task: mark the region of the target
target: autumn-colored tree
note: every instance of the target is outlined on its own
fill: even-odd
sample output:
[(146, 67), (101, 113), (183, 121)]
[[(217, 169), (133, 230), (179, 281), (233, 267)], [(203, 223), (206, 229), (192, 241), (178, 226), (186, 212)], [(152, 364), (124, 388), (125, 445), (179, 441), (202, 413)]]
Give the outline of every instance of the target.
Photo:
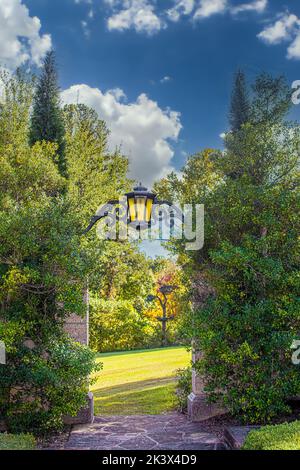
[(185, 297), (187, 289), (183, 277), (182, 271), (176, 263), (170, 259), (158, 258), (153, 262), (152, 266), (155, 283), (153, 293), (148, 296), (150, 304), (147, 313), (148, 317), (159, 322), (162, 330), (161, 339), (162, 346), (179, 341), (179, 326), (183, 310), (188, 307)]

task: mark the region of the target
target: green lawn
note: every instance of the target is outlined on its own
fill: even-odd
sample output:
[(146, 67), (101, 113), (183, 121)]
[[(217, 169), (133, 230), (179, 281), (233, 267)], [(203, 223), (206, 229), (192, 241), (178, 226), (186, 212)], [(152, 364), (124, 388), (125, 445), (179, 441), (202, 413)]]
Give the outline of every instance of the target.
[(5, 450), (31, 450), (35, 449), (36, 445), (36, 443), (35, 439), (32, 435), (28, 434), (23, 434), (15, 435), (3, 433), (3, 435), (1, 432), (0, 437), (0, 451)]
[(130, 414), (158, 414), (175, 409), (175, 389), (176, 385), (175, 374), (177, 369), (188, 366), (190, 362), (190, 354), (182, 346), (162, 349), (99, 354), (98, 361), (103, 363), (104, 368), (98, 375), (97, 383), (93, 385), (92, 389), (95, 399), (95, 414), (125, 415)]

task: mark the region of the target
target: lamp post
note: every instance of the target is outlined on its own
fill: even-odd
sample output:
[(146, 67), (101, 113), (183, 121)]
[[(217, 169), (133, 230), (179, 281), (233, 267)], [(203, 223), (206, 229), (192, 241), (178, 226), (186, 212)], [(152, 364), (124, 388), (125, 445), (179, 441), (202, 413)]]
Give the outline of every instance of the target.
[(167, 312), (168, 296), (172, 294), (177, 288), (177, 286), (165, 285), (161, 287), (160, 287), (158, 291), (162, 294), (163, 298), (163, 300), (160, 296), (156, 295), (150, 295), (146, 298), (148, 302), (153, 302), (154, 300), (158, 300), (162, 309), (163, 314), (162, 317), (157, 317), (157, 320), (161, 322), (162, 324), (162, 345), (164, 348), (167, 344), (167, 326), (168, 322), (174, 319), (174, 315), (172, 315), (168, 316)]

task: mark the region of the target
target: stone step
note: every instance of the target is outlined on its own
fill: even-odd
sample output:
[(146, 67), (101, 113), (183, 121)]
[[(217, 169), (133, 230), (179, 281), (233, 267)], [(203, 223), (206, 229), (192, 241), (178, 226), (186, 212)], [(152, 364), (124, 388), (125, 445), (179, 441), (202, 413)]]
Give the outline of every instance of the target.
[(224, 443), (232, 450), (240, 450), (243, 446), (248, 435), (250, 431), (256, 430), (260, 428), (259, 426), (236, 426), (232, 427), (227, 427), (224, 432)]

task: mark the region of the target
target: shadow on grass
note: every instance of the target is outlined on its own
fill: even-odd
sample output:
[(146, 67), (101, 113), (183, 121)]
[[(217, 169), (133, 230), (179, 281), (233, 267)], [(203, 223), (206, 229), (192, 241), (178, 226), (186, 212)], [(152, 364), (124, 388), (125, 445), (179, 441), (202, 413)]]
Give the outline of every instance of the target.
[(116, 386), (93, 390), (95, 401), (95, 410), (96, 414), (115, 414), (126, 415), (143, 413), (150, 414), (159, 414), (163, 412), (174, 410), (175, 406), (175, 393), (176, 381), (174, 377), (151, 379), (137, 382), (122, 384)]

